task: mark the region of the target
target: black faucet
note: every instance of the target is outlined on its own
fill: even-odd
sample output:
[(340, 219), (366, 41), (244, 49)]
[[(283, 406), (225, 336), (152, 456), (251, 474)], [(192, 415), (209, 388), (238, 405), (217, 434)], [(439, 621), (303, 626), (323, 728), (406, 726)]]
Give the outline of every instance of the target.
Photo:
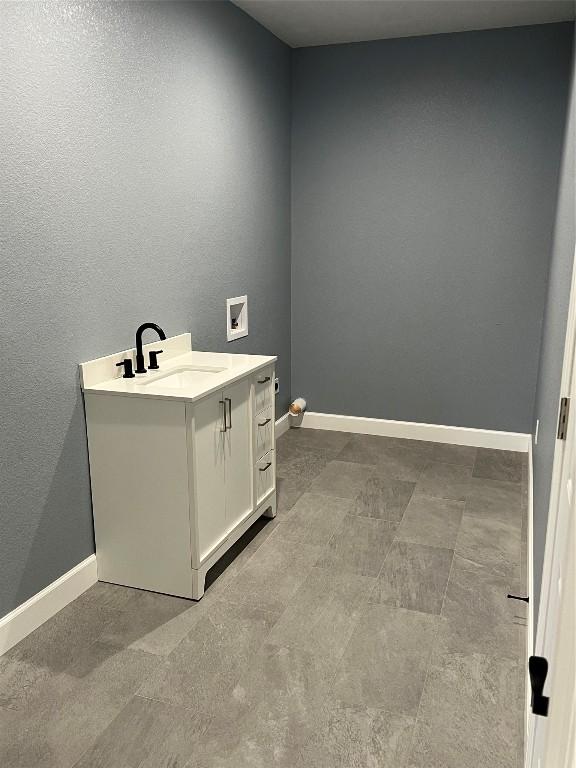
[(163, 330), (156, 323), (143, 323), (137, 330), (136, 335), (136, 366), (135, 373), (146, 373), (147, 371), (144, 362), (144, 357), (142, 349), (142, 338), (143, 332), (147, 329), (155, 330), (161, 340), (165, 340), (166, 336)]

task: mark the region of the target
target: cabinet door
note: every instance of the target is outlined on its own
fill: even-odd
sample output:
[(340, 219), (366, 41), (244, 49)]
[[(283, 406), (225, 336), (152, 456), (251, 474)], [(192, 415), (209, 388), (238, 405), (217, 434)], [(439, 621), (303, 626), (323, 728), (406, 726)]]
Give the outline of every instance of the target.
[(219, 392), (203, 399), (192, 406), (193, 424), (191, 432), (193, 436), (193, 470), (191, 481), (195, 502), (194, 509), (196, 519), (191, 521), (196, 533), (193, 537), (192, 566), (196, 567), (223, 541), (227, 533), (225, 483), (225, 474), (224, 411), (223, 393)]
[(244, 379), (224, 389), (227, 418), (227, 428), (224, 434), (226, 487), (226, 519), (228, 532), (232, 529), (253, 511), (252, 432), (252, 424), (250, 399), (251, 395), (251, 383), (249, 379)]

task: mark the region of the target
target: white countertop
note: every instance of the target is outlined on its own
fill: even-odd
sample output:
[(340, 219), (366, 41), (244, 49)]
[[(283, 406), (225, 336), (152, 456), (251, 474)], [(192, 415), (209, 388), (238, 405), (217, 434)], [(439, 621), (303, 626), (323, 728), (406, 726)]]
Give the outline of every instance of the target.
[[(164, 353), (158, 358), (159, 370), (149, 371), (145, 374), (136, 374), (135, 378), (123, 379), (123, 367), (116, 367), (116, 363), (127, 357), (134, 359), (135, 350), (129, 350), (80, 365), (82, 388), (87, 393), (156, 398), (192, 402), (200, 399), (246, 376), (275, 363), (276, 356), (268, 356), (191, 351), (190, 334), (183, 335), (148, 344), (144, 346), (146, 362), (148, 358), (146, 351), (152, 349), (163, 349)], [(182, 378), (187, 380), (180, 387), (174, 378), (168, 381), (167, 376), (181, 369), (187, 371)]]

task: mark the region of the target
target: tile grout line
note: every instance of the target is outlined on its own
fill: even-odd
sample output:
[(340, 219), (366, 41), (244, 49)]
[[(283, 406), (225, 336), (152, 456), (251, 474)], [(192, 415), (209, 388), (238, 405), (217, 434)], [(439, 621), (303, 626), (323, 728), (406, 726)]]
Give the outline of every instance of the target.
[(443, 618), (443, 611), (447, 593), (454, 566), (454, 562), (456, 555), (456, 549), (454, 548), (449, 572), (445, 587), (441, 605), (440, 610), (439, 616)]
[(376, 583), (370, 593), (372, 595), (378, 584), (381, 575), (387, 561), (390, 555), (393, 545), (397, 539), (397, 531), (404, 517), (407, 508), (409, 504), (413, 497), (416, 488), (416, 484), (414, 484), (414, 488), (406, 506), (403, 511), (400, 521), (396, 524), (396, 528), (394, 530), (394, 535), (390, 544), (388, 550), (380, 568), (378, 574), (376, 578)]
[[(432, 664), (433, 655), (435, 652), (442, 619), (441, 613), (437, 615), (438, 621), (437, 629), (435, 634), (434, 639), (430, 652), (422, 689), (418, 705), (414, 719), (409, 747), (407, 751), (407, 762), (411, 758), (415, 744), (416, 730), (418, 724), (422, 702)], [(444, 599), (446, 594), (452, 569), (452, 563), (445, 590)]]

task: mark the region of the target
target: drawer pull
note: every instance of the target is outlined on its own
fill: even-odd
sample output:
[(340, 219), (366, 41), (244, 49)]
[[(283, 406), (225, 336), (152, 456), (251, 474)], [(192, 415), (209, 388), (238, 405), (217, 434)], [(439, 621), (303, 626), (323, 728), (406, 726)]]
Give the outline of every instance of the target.
[(271, 420), (271, 418), (267, 418), (267, 419), (260, 423), (259, 421), (258, 426), (261, 427), (262, 427), (268, 424)]
[(257, 380), (258, 385), (259, 384), (263, 384), (270, 381), (271, 379), (270, 375), (265, 377)]
[(259, 467), (259, 471), (262, 472), (266, 471), (270, 466), (271, 466), (272, 462), (267, 462), (267, 464), (263, 467)]

